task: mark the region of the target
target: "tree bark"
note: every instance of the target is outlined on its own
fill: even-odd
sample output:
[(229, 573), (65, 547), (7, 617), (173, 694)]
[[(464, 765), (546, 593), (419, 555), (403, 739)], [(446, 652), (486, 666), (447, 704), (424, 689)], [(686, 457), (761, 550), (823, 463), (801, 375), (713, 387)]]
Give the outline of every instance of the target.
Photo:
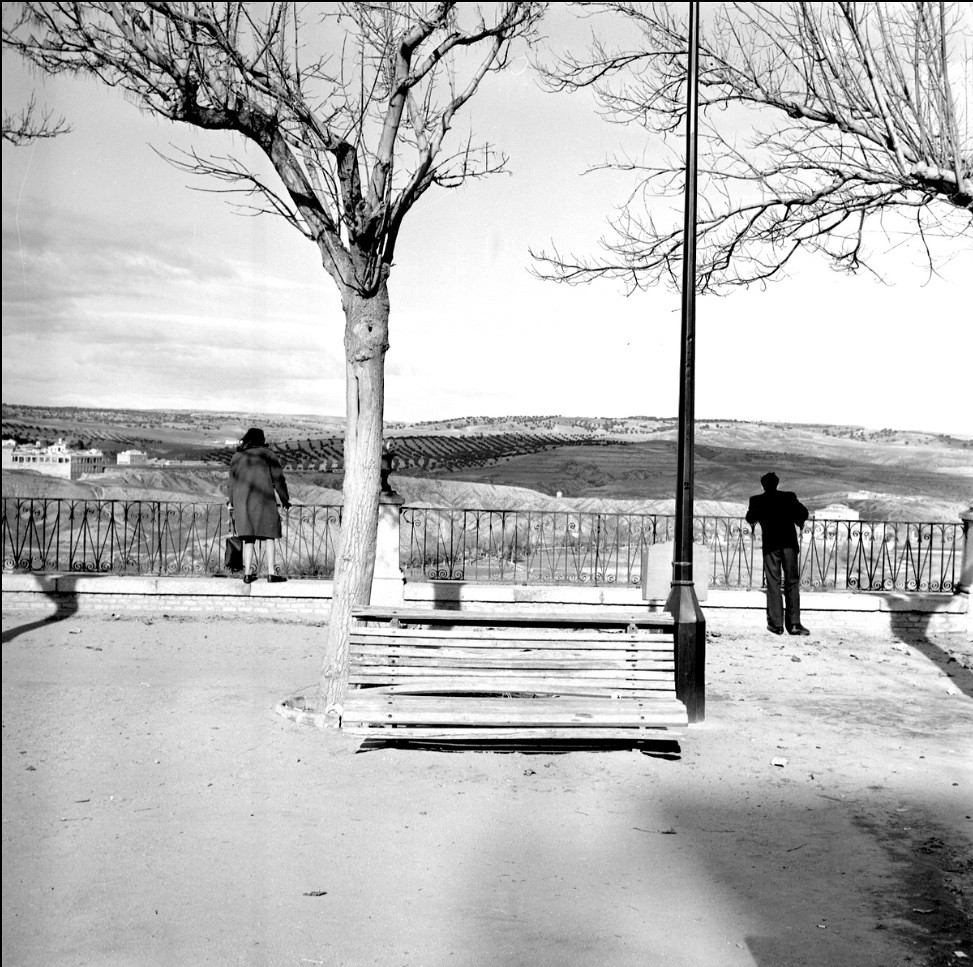
[(388, 344), (389, 299), (387, 285), (383, 283), (376, 295), (365, 298), (351, 288), (344, 291), (347, 416), (344, 450), (345, 464), (342, 518), (338, 542), (326, 649), (321, 671), (321, 705), (336, 727), (348, 685), (349, 667), (349, 640), (353, 607), (369, 603), (374, 568), (378, 514), (384, 409), (384, 362)]

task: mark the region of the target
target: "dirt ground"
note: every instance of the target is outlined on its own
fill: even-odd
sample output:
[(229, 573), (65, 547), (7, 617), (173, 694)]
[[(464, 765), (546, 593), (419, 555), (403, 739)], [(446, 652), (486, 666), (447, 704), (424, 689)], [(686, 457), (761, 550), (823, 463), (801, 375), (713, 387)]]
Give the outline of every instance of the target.
[(548, 752), (453, 752), (363, 747), (359, 740), (294, 724), (273, 714), (274, 702), (315, 680), (323, 638), (322, 627), (257, 621), (78, 617), (50, 623), (38, 615), (3, 615), (3, 963), (7, 965), (412, 965), (532, 965), (612, 967), (885, 967), (973, 963), (973, 678), (970, 643), (958, 638), (900, 640), (846, 635), (777, 639), (763, 632), (715, 635), (709, 640), (707, 717), (673, 749)]

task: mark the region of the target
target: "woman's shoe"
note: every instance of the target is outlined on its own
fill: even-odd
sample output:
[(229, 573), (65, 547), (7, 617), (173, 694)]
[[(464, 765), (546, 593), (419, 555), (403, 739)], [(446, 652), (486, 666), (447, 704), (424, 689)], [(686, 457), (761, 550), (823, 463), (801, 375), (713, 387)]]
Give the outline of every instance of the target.
[(255, 582), (258, 577), (256, 573), (248, 573), (243, 576), (243, 583), (248, 584)]
[(288, 580), (285, 576), (277, 574), (269, 574), (267, 580), (271, 583), (276, 583), (285, 582)]

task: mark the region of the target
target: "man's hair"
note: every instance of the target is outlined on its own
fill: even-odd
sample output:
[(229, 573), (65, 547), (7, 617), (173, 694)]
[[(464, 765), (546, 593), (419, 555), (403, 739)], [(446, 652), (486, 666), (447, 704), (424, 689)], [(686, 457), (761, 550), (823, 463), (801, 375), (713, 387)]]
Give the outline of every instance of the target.
[(779, 483), (779, 477), (772, 471), (767, 473), (760, 478), (760, 482), (765, 490), (776, 490)]

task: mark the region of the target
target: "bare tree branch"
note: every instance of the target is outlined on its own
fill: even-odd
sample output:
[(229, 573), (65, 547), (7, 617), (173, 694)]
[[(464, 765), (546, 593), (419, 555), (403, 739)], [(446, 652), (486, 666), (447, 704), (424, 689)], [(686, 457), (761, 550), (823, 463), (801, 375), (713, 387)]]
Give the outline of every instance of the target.
[[(697, 248), (699, 288), (714, 291), (780, 277), (797, 250), (817, 251), (842, 270), (876, 269), (868, 245), (895, 212), (908, 213), (926, 257), (935, 258), (926, 240), (936, 234), (969, 241), (973, 227), (973, 139), (965, 100), (953, 96), (952, 89), (973, 89), (973, 65), (959, 43), (973, 27), (973, 16), (962, 4), (784, 2), (779, 4), (727, 3), (709, 5), (700, 46), (700, 89), (703, 144)], [(615, 123), (641, 123), (661, 144), (685, 122), (686, 28), (673, 5), (662, 3), (576, 3), (585, 16), (610, 16), (612, 25), (626, 24), (632, 43), (616, 48), (596, 39), (587, 55), (569, 54), (540, 69), (551, 91), (593, 90), (600, 112)], [(660, 211), (660, 196), (681, 192), (683, 159), (671, 152), (661, 165), (613, 164), (640, 177), (641, 190), (611, 222), (613, 235), (602, 240), (602, 257), (565, 259), (557, 249), (534, 253), (540, 276), (574, 284), (602, 275), (624, 279), (628, 285), (679, 284), (683, 230), (673, 209), (667, 223)]]
[[(544, 5), (525, 1), (492, 5), (490, 21), (477, 5), (450, 3), (343, 3), (327, 9), (316, 24), (301, 24), (303, 7), (295, 3), (146, 3), (30, 3), (6, 5), (2, 43), (48, 73), (86, 73), (127, 91), (143, 109), (199, 128), (237, 133), (261, 148), (281, 180), (283, 193), (262, 183), (259, 192), (281, 213), (317, 243), (328, 271), (338, 283), (367, 296), (385, 284), (401, 220), (428, 187), (502, 169), (490, 148), (462, 151), (463, 164), (456, 167), (456, 154), (440, 157), (454, 116), (475, 92), (487, 72), (502, 67), (509, 44), (532, 33)], [(249, 191), (255, 187), (245, 164), (205, 163), (196, 158), (189, 170), (227, 180), (235, 170)], [(311, 57), (296, 39), (313, 31), (323, 52)], [(458, 66), (454, 51), (484, 49), (472, 67)]]
[(17, 146), (24, 146), (39, 140), (51, 138), (70, 132), (71, 128), (63, 117), (55, 119), (51, 112), (39, 113), (36, 104), (36, 97), (32, 94), (27, 104), (17, 115), (3, 114), (3, 139)]

